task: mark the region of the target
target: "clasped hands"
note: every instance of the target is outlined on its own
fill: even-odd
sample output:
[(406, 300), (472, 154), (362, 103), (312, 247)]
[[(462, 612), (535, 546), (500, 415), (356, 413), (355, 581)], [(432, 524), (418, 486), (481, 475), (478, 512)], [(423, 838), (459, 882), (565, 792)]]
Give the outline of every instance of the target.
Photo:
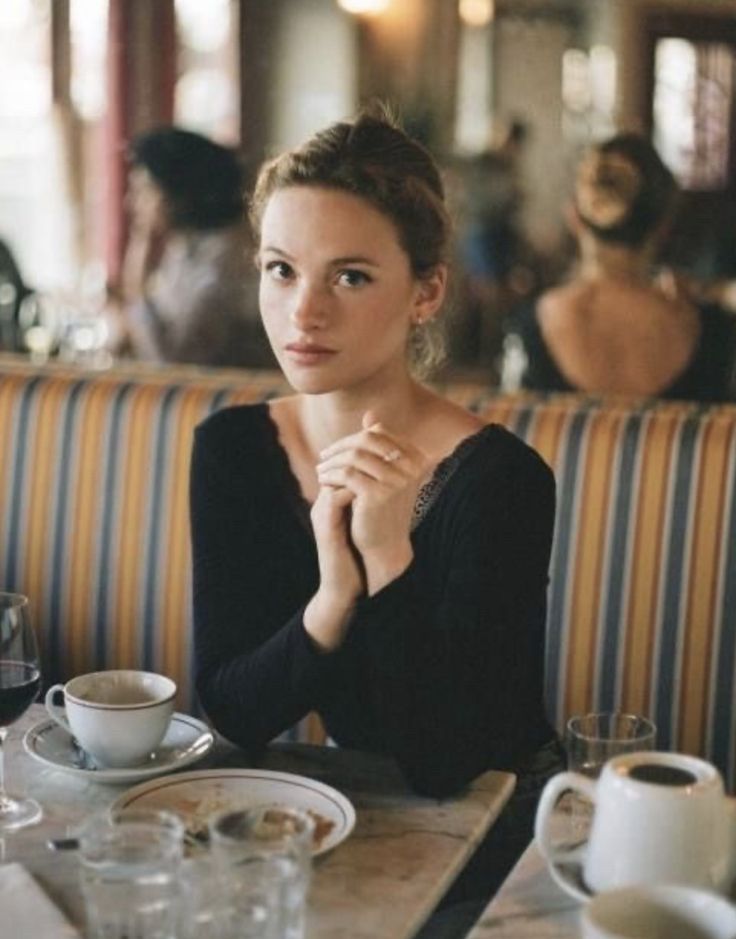
[(364, 416), (361, 431), (340, 439), (320, 453), (320, 460), (316, 468), (320, 489), (312, 510), (312, 522), (318, 549), (321, 579), (320, 588), (336, 598), (353, 603), (362, 594), (372, 595), (398, 576), (409, 566), (413, 556), (410, 535), (412, 515), (418, 492), (429, 466), (428, 457), (405, 438), (390, 433), (369, 410)]

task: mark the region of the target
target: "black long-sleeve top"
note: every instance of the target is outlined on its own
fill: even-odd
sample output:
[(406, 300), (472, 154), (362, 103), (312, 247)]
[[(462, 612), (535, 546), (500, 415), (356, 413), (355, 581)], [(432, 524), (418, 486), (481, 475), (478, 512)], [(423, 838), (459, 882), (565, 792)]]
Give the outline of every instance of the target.
[(553, 736), (542, 709), (547, 574), (554, 515), (554, 481), (550, 470), (534, 451), (501, 427), (491, 424), (467, 439), (437, 467), (431, 482), (420, 493), (411, 537), (415, 556), (408, 569), (376, 594), (359, 600), (342, 647), (328, 654), (318, 650), (303, 627), (303, 611), (319, 583), (316, 546), (305, 504), (266, 404), (227, 408), (212, 415), (197, 428), (192, 459), (191, 502), (196, 668), (197, 687), (204, 708), (220, 732), (246, 749), (258, 749), (313, 709), (320, 714), (330, 735), (339, 745), (393, 754), (416, 791), (441, 797), (454, 792), (487, 768), (513, 769)]

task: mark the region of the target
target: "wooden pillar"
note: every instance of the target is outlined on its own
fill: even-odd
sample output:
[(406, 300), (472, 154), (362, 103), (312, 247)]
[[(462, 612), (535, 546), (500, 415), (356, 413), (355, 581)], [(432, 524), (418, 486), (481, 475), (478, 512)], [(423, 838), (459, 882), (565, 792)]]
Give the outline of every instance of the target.
[(84, 189), (83, 183), (84, 169), (82, 138), (82, 127), (71, 101), (71, 52), (70, 7), (69, 0), (57, 0), (51, 6), (51, 48), (52, 52), (51, 71), (53, 109), (63, 153), (64, 175), (67, 197), (71, 206), (73, 225), (74, 252), (76, 263), (80, 263), (85, 254), (84, 247), (83, 205)]
[(241, 104), (241, 148), (247, 166), (251, 167), (259, 163), (267, 153), (268, 145), (271, 139), (271, 116), (274, 112), (273, 99), (273, 89), (275, 85), (274, 39), (279, 3), (275, 0), (265, 3), (261, 0), (240, 0), (240, 82)]
[(116, 283), (119, 277), (124, 249), (126, 232), (124, 200), (128, 167), (126, 153), (130, 140), (137, 134), (158, 125), (172, 123), (176, 72), (176, 42), (174, 0), (109, 0), (107, 80), (108, 90), (108, 109), (105, 122), (106, 210), (106, 262), (109, 282)]
[(390, 5), (383, 14), (361, 19), (359, 31), (359, 96), (362, 103), (374, 99), (383, 100), (397, 110), (406, 126), (438, 152), (450, 150), (454, 134), (460, 26), (456, 3), (448, 3), (444, 0), (404, 0)]

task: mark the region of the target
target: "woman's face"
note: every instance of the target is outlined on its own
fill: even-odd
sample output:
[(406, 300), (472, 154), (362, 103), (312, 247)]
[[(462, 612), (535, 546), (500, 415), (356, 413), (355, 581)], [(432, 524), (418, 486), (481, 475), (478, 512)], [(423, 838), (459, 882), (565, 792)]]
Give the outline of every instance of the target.
[(395, 374), (405, 374), (407, 335), (412, 323), (428, 319), (438, 310), (444, 296), (445, 271), (443, 266), (428, 278), (416, 279), (393, 222), (361, 197), (337, 190), (302, 185), (277, 190), (269, 199), (262, 218), (259, 258), (260, 272), (260, 306), (265, 328), (279, 363), (293, 387), (300, 392), (317, 393), (381, 384)]
[(153, 233), (163, 233), (168, 226), (168, 216), (166, 196), (153, 177), (144, 167), (139, 166), (132, 169), (129, 174), (126, 198), (126, 204), (130, 215), (132, 227), (139, 230), (144, 230)]

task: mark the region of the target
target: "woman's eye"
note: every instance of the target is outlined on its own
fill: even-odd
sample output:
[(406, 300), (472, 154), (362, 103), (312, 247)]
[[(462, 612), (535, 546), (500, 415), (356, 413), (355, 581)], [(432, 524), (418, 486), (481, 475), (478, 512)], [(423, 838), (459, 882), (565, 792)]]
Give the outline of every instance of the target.
[(347, 269), (339, 272), (338, 279), (338, 283), (343, 286), (352, 287), (360, 287), (372, 280), (365, 272), (354, 269)]
[(293, 271), (290, 265), (283, 261), (277, 261), (275, 260), (267, 263), (265, 269), (270, 274), (277, 280), (287, 280), (293, 275)]

